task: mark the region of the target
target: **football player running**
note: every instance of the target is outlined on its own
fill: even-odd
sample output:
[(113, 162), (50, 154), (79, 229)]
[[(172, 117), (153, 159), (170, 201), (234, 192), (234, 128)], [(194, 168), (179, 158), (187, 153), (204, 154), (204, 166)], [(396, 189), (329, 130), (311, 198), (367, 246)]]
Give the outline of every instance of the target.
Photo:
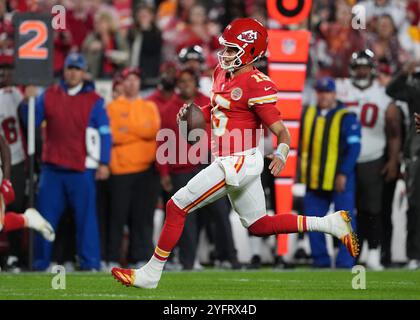
[[(317, 231), (331, 234), (342, 240), (352, 256), (358, 255), (358, 242), (350, 224), (350, 218), (346, 212), (340, 211), (322, 218), (287, 214), (272, 216), (266, 215), (265, 198), (260, 177), (263, 167), (263, 157), (257, 148), (262, 124), (266, 126), (277, 136), (278, 146), (275, 153), (270, 156), (272, 160), (269, 168), (274, 176), (278, 175), (284, 166), (288, 157), (290, 140), (289, 132), (281, 120), (279, 111), (276, 107), (277, 97), (277, 88), (270, 78), (256, 69), (252, 64), (266, 54), (268, 39), (267, 31), (263, 25), (251, 18), (238, 18), (227, 26), (219, 40), (224, 49), (218, 53), (219, 64), (214, 71), (210, 105), (202, 107), (204, 118), (212, 125), (212, 150), (216, 160), (195, 176), (166, 203), (166, 219), (155, 251), (149, 262), (139, 269), (129, 269), (113, 268), (112, 275), (124, 285), (145, 288), (156, 288), (160, 279), (166, 261), (181, 235), (186, 217), (197, 209), (227, 195), (233, 207), (238, 214), (244, 227), (248, 228), (251, 234), (258, 236), (311, 231)], [(184, 106), (177, 115), (180, 121), (185, 120), (188, 106)]]

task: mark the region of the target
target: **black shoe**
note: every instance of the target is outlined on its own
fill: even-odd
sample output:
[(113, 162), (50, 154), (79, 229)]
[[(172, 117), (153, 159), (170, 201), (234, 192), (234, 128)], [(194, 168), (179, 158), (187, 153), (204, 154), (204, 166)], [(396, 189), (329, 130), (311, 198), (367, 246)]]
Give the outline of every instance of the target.
[(232, 271), (233, 270), (239, 270), (243, 268), (243, 265), (236, 259), (234, 259), (230, 261)]
[(294, 255), (294, 260), (309, 260), (310, 258), (310, 257), (303, 248), (298, 248), (300, 249), (297, 249)]
[(7, 260), (5, 270), (12, 273), (20, 273), (21, 271), (21, 269), (19, 265), (19, 261), (17, 257), (15, 256), (9, 256)]
[(294, 265), (289, 263), (285, 262), (282, 256), (278, 256), (275, 258), (275, 262), (273, 268), (276, 269), (290, 269), (294, 268)]
[(261, 257), (258, 255), (253, 255), (249, 264), (247, 267), (247, 269), (260, 269), (261, 267)]

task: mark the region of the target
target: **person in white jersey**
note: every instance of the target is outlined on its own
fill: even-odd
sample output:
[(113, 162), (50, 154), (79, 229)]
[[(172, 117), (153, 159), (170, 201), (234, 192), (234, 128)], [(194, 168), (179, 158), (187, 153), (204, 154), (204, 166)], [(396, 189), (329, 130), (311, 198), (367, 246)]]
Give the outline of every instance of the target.
[[(18, 108), (23, 98), (22, 94), (18, 88), (12, 84), (13, 59), (7, 56), (0, 56), (0, 135), (5, 139), (9, 146), (11, 153), (11, 182), (15, 191), (15, 199), (7, 207), (8, 210), (15, 212), (25, 212), (25, 197), (26, 177), (24, 160), (26, 156), (22, 140), (22, 131), (20, 125), (18, 114)], [(22, 230), (18, 230), (13, 232), (9, 232), (7, 235), (10, 247), (7, 269), (17, 271), (23, 266), (24, 254), (22, 250)]]
[(350, 79), (342, 79), (337, 82), (337, 96), (347, 107), (357, 114), (362, 127), (361, 151), (358, 159), (356, 190), (357, 198), (358, 232), (361, 242), (366, 239), (368, 243), (367, 267), (374, 270), (383, 270), (380, 260), (380, 249), (382, 233), (381, 226), (382, 197), (385, 182), (396, 178), (399, 171), (399, 154), (401, 142), (400, 129), (398, 118), (398, 110), (393, 101), (386, 93), (384, 87), (379, 85), (375, 77), (375, 65), (373, 51), (367, 50), (353, 53), (350, 62)]

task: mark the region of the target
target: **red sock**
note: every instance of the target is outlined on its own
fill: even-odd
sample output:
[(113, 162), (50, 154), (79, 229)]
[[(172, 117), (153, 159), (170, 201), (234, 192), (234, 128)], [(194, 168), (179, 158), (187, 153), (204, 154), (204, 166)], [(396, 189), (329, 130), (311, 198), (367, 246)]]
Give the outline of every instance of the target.
[(166, 208), (166, 217), (164, 225), (156, 248), (154, 254), (156, 258), (162, 261), (166, 261), (170, 253), (177, 243), (182, 233), (187, 213), (175, 205), (175, 204), (171, 198), (167, 203)]
[(5, 232), (12, 231), (24, 228), (25, 226), (25, 220), (23, 215), (21, 214), (16, 213), (12, 212), (7, 212), (4, 217), (3, 229)]
[(252, 235), (259, 236), (267, 236), (277, 234), (286, 233), (307, 232), (306, 217), (292, 214), (277, 214), (279, 215), (271, 216), (265, 215), (250, 226), (248, 229)]

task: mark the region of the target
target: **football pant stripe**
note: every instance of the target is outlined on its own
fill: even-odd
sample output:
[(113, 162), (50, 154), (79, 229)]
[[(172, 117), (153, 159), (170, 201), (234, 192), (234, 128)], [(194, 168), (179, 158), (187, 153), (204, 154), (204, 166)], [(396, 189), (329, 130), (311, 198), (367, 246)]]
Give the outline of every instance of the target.
[[(192, 208), (198, 205), (198, 204), (206, 199), (219, 190), (226, 184), (225, 180), (223, 180), (207, 191), (200, 197), (197, 199), (192, 203), (183, 209), (184, 211), (188, 213)], [(237, 173), (240, 171), (243, 165), (245, 156), (240, 156), (237, 162), (234, 167)]]

